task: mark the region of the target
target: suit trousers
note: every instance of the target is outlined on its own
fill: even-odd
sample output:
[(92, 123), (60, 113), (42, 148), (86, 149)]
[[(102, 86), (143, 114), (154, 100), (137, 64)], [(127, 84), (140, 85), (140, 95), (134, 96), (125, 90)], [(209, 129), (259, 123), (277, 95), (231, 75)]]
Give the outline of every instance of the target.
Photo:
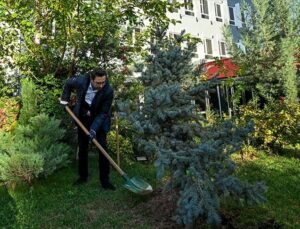
[[(78, 169), (79, 177), (84, 180), (86, 180), (88, 176), (88, 158), (89, 138), (79, 126), (78, 129), (78, 137), (79, 155)], [(109, 183), (110, 164), (107, 158), (102, 154), (100, 150), (99, 151), (99, 157), (98, 161), (99, 167), (99, 175), (100, 183), (103, 185)], [(99, 143), (104, 149), (106, 152), (107, 150), (107, 133), (105, 133), (105, 132), (101, 130), (97, 132), (96, 139)], [(85, 127), (89, 129), (91, 125), (93, 120), (92, 121), (91, 117), (86, 116), (84, 117), (80, 117), (80, 119)]]

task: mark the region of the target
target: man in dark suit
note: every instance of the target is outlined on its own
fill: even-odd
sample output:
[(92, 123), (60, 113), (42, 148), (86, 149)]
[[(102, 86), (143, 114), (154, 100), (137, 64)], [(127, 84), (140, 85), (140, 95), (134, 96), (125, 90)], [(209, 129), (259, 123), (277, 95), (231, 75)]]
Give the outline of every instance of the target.
[[(90, 140), (95, 138), (107, 152), (107, 142), (106, 138), (107, 134), (110, 129), (111, 117), (111, 107), (113, 99), (113, 90), (109, 84), (106, 71), (100, 69), (96, 69), (89, 74), (91, 76), (80, 76), (71, 78), (66, 81), (60, 101), (60, 104), (67, 105), (70, 99), (71, 91), (75, 89), (77, 97), (73, 112), (81, 121), (89, 131), (89, 135), (86, 135), (80, 127), (78, 127), (79, 160), (78, 166), (79, 178), (74, 184), (79, 185), (87, 182), (88, 172), (88, 145)], [(115, 190), (115, 187), (109, 182), (109, 173), (110, 167), (109, 162), (105, 156), (99, 151), (99, 171), (100, 183), (104, 189)]]

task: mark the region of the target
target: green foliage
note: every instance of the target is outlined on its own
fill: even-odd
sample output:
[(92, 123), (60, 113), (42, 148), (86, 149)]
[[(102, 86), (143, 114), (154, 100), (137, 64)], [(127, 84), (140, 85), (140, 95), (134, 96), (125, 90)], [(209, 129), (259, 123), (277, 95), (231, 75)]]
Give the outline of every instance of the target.
[(68, 156), (70, 149), (66, 144), (60, 142), (64, 135), (65, 131), (60, 126), (60, 121), (53, 118), (49, 118), (46, 114), (40, 114), (29, 119), (28, 125), (18, 125), (13, 133), (1, 133), (0, 144), (0, 182), (10, 186), (14, 186), (22, 181), (31, 184), (37, 178), (43, 176), (47, 176), (51, 174), (56, 170), (66, 165)]
[(15, 153), (11, 155), (7, 155), (3, 154), (0, 158), (1, 158), (0, 162), (1, 166), (0, 172), (1, 176), (0, 178), (2, 182), (8, 185), (13, 186), (24, 181), (28, 183), (28, 184), (32, 184), (33, 180), (36, 179), (43, 170), (43, 164), (44, 164), (42, 156), (35, 153), (29, 153), (25, 154), (19, 153)]
[(137, 132), (136, 136), (139, 150), (151, 155), (155, 154), (156, 158), (155, 165), (157, 169), (157, 176), (160, 180), (168, 173), (169, 182), (165, 188), (169, 188), (179, 190), (175, 220), (180, 224), (193, 224), (198, 217), (204, 217), (208, 223), (215, 224), (220, 223), (220, 197), (233, 196), (246, 199), (250, 202), (259, 202), (263, 200), (262, 194), (265, 190), (264, 186), (260, 183), (253, 185), (238, 179), (234, 174), (236, 168), (235, 164), (229, 156), (240, 149), (244, 140), (252, 129), (251, 125), (244, 127), (238, 127), (232, 121), (220, 122), (214, 122), (210, 126), (202, 116), (196, 116), (194, 112), (195, 108), (191, 100), (196, 100), (199, 95), (204, 94), (207, 84), (200, 83), (193, 86), (193, 78), (191, 61), (196, 43), (191, 37), (185, 36), (183, 32), (173, 38), (166, 38), (164, 29), (155, 30), (156, 42), (150, 45), (151, 55), (147, 56), (141, 79), (144, 86), (144, 102), (141, 109), (131, 114), (130, 118)]
[(240, 151), (240, 155), (242, 160), (252, 159), (256, 156), (257, 152), (257, 150), (254, 146), (250, 144), (250, 140), (248, 143), (243, 144), (243, 145)]
[(123, 74), (121, 73), (114, 72), (111, 76), (109, 80), (115, 90), (114, 95), (114, 101), (112, 109), (113, 113), (112, 131), (108, 134), (108, 144), (111, 151), (116, 154), (117, 150), (116, 141), (116, 126), (118, 121), (118, 127), (120, 146), (120, 151), (121, 159), (127, 163), (131, 163), (134, 159), (134, 153), (133, 149), (134, 141), (134, 130), (131, 124), (119, 114), (120, 112), (119, 106), (125, 101), (129, 101), (133, 109), (137, 109), (139, 102), (139, 97), (143, 91), (143, 87), (140, 81), (134, 80), (133, 79), (127, 80), (127, 77), (129, 77), (130, 71)]
[[(129, 0), (107, 0), (101, 1), (101, 5), (98, 0), (80, 1), (67, 0), (65, 1), (30, 1), (2, 1), (0, 4), (0, 19), (1, 23), (0, 40), (0, 56), (5, 62), (18, 67), (23, 75), (40, 78), (49, 74), (54, 74), (58, 77), (64, 77), (72, 75), (77, 71), (84, 72), (98, 65), (113, 68), (119, 60), (121, 66), (129, 61), (143, 47), (145, 38), (149, 35), (147, 29), (133, 40), (131, 31), (144, 25), (144, 19), (150, 20), (150, 27), (153, 24), (167, 24), (171, 21), (166, 14), (169, 8), (174, 6), (167, 1), (153, 0), (149, 1)], [(22, 42), (19, 41), (21, 36)]]
[(57, 79), (54, 75), (50, 74), (45, 76), (37, 81), (36, 84), (37, 103), (39, 108), (39, 112), (47, 114), (50, 116), (54, 116), (60, 120), (64, 120), (65, 115), (63, 111), (62, 113), (62, 108), (58, 101), (58, 99), (61, 95), (62, 90), (63, 86), (63, 83), (61, 79)]
[(24, 125), (28, 124), (30, 118), (38, 114), (39, 113), (37, 103), (37, 99), (36, 86), (31, 80), (27, 79), (23, 79), (21, 83), (21, 92), (22, 108), (21, 108), (19, 120), (18, 119), (19, 124)]
[(114, 103), (113, 110), (118, 111), (118, 105), (123, 102), (127, 100), (129, 100), (134, 104), (138, 103), (138, 96), (142, 94), (143, 90), (143, 86), (142, 85), (139, 81), (131, 79), (127, 80), (127, 77), (129, 77), (129, 72), (125, 74), (115, 72), (110, 78), (110, 82), (115, 90), (114, 95)]
[(284, 96), (288, 101), (297, 102), (296, 70), (295, 63), (296, 55), (299, 51), (300, 42), (298, 21), (300, 16), (299, 11), (295, 10), (300, 8), (299, 1), (281, 0), (276, 1), (264, 0), (253, 0), (251, 5), (244, 4), (242, 8), (245, 16), (245, 22), (240, 30), (241, 34), (241, 41), (245, 48), (245, 51), (241, 50), (233, 41), (227, 30), (227, 42), (234, 61), (239, 67), (238, 75), (242, 76), (249, 88), (253, 90), (255, 94), (264, 100), (278, 99), (280, 96)]
[(300, 105), (297, 103), (290, 103), (286, 101), (276, 101), (266, 105), (265, 109), (260, 109), (253, 103), (240, 107), (240, 111), (241, 115), (239, 121), (240, 125), (251, 120), (254, 122), (254, 126), (255, 130), (253, 134), (253, 137), (257, 146), (267, 150), (271, 152), (277, 153), (282, 151), (286, 146), (299, 144), (300, 122)]
[[(131, 164), (134, 159), (134, 144), (134, 129), (131, 124), (127, 120), (122, 117), (122, 112), (120, 112), (120, 107), (125, 101), (130, 101), (130, 105), (133, 110), (138, 108), (139, 104), (139, 97), (143, 92), (143, 87), (140, 81), (135, 80), (131, 79), (127, 80), (128, 75), (129, 77), (129, 72), (124, 74), (118, 73), (114, 73), (110, 79), (111, 85), (115, 88), (114, 97), (114, 101), (112, 109), (113, 111), (112, 127), (112, 131), (109, 133), (108, 140), (109, 147), (113, 153), (116, 153), (116, 132), (119, 131), (120, 151), (121, 159)], [(117, 125), (118, 121), (118, 130), (116, 129)]]
[(0, 132), (1, 130), (6, 131), (12, 131), (15, 127), (17, 123), (17, 120), (20, 109), (20, 107), (19, 103), (17, 99), (13, 98), (2, 97), (1, 99), (0, 97)]
[[(131, 141), (131, 139), (123, 136), (119, 134), (118, 139), (119, 137), (119, 151), (120, 159), (121, 163), (132, 164), (134, 159), (133, 151), (133, 147)], [(110, 131), (107, 138), (108, 142), (108, 147), (110, 152), (112, 152), (116, 159), (117, 149), (117, 142), (116, 131), (114, 130), (115, 131)]]
[(2, 66), (0, 66), (0, 98), (3, 97), (10, 97), (16, 95), (19, 88), (19, 82), (18, 76), (11, 74), (8, 75), (2, 68)]

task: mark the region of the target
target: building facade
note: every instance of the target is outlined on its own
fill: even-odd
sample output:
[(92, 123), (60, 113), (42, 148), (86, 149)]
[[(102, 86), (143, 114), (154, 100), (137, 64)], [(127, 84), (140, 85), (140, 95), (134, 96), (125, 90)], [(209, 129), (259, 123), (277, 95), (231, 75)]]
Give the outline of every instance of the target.
[(229, 57), (226, 47), (223, 32), (224, 25), (230, 25), (234, 38), (235, 42), (240, 44), (239, 30), (242, 26), (242, 17), (240, 7), (240, 0), (169, 0), (174, 3), (176, 1), (182, 3), (187, 3), (187, 5), (173, 12), (169, 12), (168, 15), (171, 18), (182, 22), (175, 25), (171, 24), (169, 28), (169, 35), (180, 33), (183, 30), (195, 37), (200, 38), (202, 42), (198, 44), (194, 60), (196, 61), (200, 60), (211, 61), (215, 57), (221, 57), (219, 58)]

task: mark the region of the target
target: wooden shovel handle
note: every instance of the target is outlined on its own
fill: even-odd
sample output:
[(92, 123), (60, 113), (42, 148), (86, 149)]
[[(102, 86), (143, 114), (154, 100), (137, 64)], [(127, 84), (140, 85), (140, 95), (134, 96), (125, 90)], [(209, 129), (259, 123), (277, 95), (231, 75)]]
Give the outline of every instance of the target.
[[(110, 156), (103, 148), (98, 142), (95, 138), (92, 141), (101, 152), (109, 161), (114, 168), (119, 172), (121, 176), (124, 176), (125, 173), (124, 172), (114, 161)], [(87, 135), (89, 135), (89, 131), (86, 128), (81, 122), (75, 115), (68, 106), (65, 106), (65, 107), (67, 111), (70, 115), (80, 127), (85, 133)]]

